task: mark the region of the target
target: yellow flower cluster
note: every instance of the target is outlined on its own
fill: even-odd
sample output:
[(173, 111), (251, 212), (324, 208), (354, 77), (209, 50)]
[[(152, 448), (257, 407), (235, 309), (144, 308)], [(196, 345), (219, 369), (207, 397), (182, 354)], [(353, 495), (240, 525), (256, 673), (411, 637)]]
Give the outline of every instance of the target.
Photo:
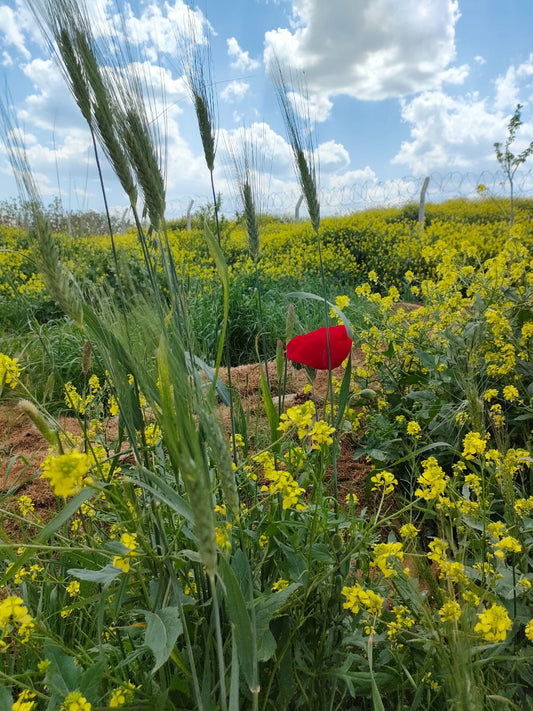
[(351, 586), (344, 586), (342, 589), (342, 594), (346, 599), (343, 604), (343, 608), (349, 610), (354, 614), (358, 613), (360, 608), (371, 614), (379, 615), (381, 611), (384, 602), (383, 598), (372, 590), (365, 590), (360, 584), (356, 583)]
[(0, 395), (4, 385), (8, 385), (12, 389), (16, 387), (21, 371), (17, 358), (11, 358), (5, 354), (0, 352)]
[(124, 555), (118, 555), (113, 558), (112, 565), (125, 573), (130, 572), (132, 559), (138, 555), (137, 550), (137, 534), (135, 533), (131, 534), (126, 532), (121, 535), (120, 542), (128, 552)]
[(474, 631), (480, 635), (486, 643), (493, 643), (505, 640), (508, 630), (512, 627), (512, 623), (506, 608), (494, 603), (491, 607), (478, 614), (479, 622), (474, 626)]
[(50, 480), (51, 485), (56, 495), (65, 497), (73, 495), (82, 489), (84, 479), (89, 471), (89, 458), (87, 454), (80, 452), (74, 448), (71, 452), (59, 455), (49, 455), (44, 461), (42, 465), (43, 471), (41, 478)]
[(17, 596), (8, 596), (0, 602), (0, 630), (1, 634), (0, 641), (0, 649), (7, 647), (5, 639), (10, 632), (17, 631), (19, 640), (23, 643), (27, 642), (35, 626), (34, 620), (29, 613), (21, 598)]

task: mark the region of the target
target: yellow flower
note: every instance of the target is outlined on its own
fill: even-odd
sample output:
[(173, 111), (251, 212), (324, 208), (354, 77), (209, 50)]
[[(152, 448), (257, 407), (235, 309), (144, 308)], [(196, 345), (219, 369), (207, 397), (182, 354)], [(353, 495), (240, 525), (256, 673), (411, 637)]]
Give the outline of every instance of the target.
[(301, 405), (294, 406), (288, 409), (286, 413), (282, 413), (278, 430), (282, 432), (286, 432), (294, 427), (298, 427), (298, 436), (301, 440), (307, 435), (315, 413), (315, 404), (310, 400)]
[(505, 553), (506, 551), (518, 553), (523, 549), (517, 539), (510, 535), (502, 537), (493, 547), (494, 549), (494, 555), (503, 561), (505, 557)]
[(18, 502), (19, 509), (22, 516), (27, 516), (29, 513), (34, 512), (34, 505), (32, 500), (28, 495), (23, 495), (19, 497)]
[(482, 454), (486, 448), (486, 440), (477, 432), (471, 432), (466, 434), (463, 441), (463, 457), (468, 460), (474, 459), (476, 454)]
[(354, 493), (348, 493), (346, 496), (346, 502), (349, 504), (356, 506), (359, 502), (358, 496)]
[(331, 427), (324, 420), (318, 420), (313, 426), (308, 433), (312, 441), (312, 449), (320, 450), (322, 445), (330, 445), (333, 443), (333, 439), (331, 435), (335, 432), (335, 428)]
[(533, 642), (533, 619), (531, 619), (525, 627), (525, 634), (528, 639)]
[(421, 427), (418, 422), (417, 422), (413, 420), (407, 423), (407, 433), (417, 438), (419, 438), (419, 434), (421, 431)]
[(517, 388), (513, 385), (508, 385), (503, 388), (503, 396), (506, 401), (511, 402), (515, 401), (519, 396), (519, 392)]
[(397, 576), (397, 571), (395, 565), (395, 560), (402, 562), (404, 557), (402, 542), (397, 542), (395, 543), (380, 543), (373, 546), (374, 560), (370, 563), (371, 567), (378, 567), (386, 578)]
[(75, 581), (70, 582), (68, 586), (67, 587), (67, 592), (69, 596), (74, 597), (79, 594), (80, 589), (80, 585), (79, 581), (75, 580)]
[(402, 526), (399, 531), (400, 536), (405, 539), (415, 539), (419, 532), (419, 530), (411, 523), (407, 523)]
[(35, 698), (35, 693), (27, 689), (24, 689), (12, 706), (12, 711), (32, 711), (36, 703), (33, 699)]
[(61, 711), (91, 711), (91, 705), (82, 694), (78, 691), (69, 694), (65, 699), (61, 707)]
[(461, 609), (459, 603), (453, 600), (449, 600), (443, 604), (439, 611), (440, 618), (442, 622), (450, 621), (454, 621), (458, 620), (461, 614)]
[(350, 587), (346, 586), (342, 588), (342, 595), (347, 599), (343, 604), (343, 608), (349, 610), (356, 615), (361, 607), (371, 614), (380, 614), (384, 600), (377, 594), (370, 590), (365, 590), (357, 583)]
[(272, 591), (274, 592), (278, 592), (284, 589), (289, 585), (289, 581), (282, 579), (277, 580), (272, 586)]
[(21, 373), (21, 369), (16, 358), (12, 358), (0, 352), (0, 393), (4, 384), (13, 389), (16, 387), (18, 379)]
[(517, 514), (521, 517), (529, 515), (533, 510), (533, 496), (531, 496), (527, 499), (523, 498), (515, 500), (514, 508)]
[(43, 472), (40, 478), (49, 479), (52, 487), (56, 495), (65, 497), (70, 496), (76, 493), (82, 488), (83, 480), (87, 473), (89, 468), (89, 459), (86, 453), (80, 453), (77, 449), (73, 449), (70, 453), (59, 455), (49, 455), (42, 464)]
[(113, 691), (110, 699), (109, 706), (112, 708), (124, 706), (126, 703), (130, 703), (133, 699), (135, 686), (129, 681), (126, 685), (118, 688)]
[(504, 641), (512, 624), (511, 620), (506, 609), (500, 605), (493, 604), (492, 607), (478, 614), (479, 621), (475, 626), (473, 630), (483, 638), (485, 642), (495, 642)]
[(382, 471), (371, 477), (371, 481), (374, 485), (371, 490), (376, 491), (383, 488), (383, 495), (387, 495), (393, 492), (394, 488), (398, 483), (397, 479), (395, 477), (391, 472), (387, 471)]
[(431, 500), (443, 494), (446, 486), (446, 480), (444, 472), (434, 457), (430, 457), (426, 460), (422, 461), (423, 473), (418, 477), (417, 482), (421, 484), (421, 488), (417, 488), (414, 493), (418, 497), (427, 500)]

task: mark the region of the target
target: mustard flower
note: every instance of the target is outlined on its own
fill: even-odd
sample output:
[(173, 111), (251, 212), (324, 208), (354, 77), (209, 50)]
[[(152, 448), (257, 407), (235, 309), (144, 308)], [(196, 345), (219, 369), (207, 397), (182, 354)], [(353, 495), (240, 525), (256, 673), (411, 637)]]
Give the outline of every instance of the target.
[(275, 582), (272, 586), (272, 591), (275, 592), (279, 592), (287, 587), (288, 587), (289, 583), (287, 580), (283, 579), (279, 579), (279, 580)]
[(374, 485), (371, 490), (374, 491), (382, 490), (383, 495), (387, 495), (393, 492), (395, 486), (399, 483), (395, 477), (391, 472), (387, 471), (382, 471), (371, 477), (371, 481)]
[(68, 586), (67, 587), (67, 593), (68, 593), (70, 597), (74, 597), (78, 595), (80, 590), (80, 585), (79, 581), (75, 580), (75, 581), (70, 582)]
[(345, 586), (342, 590), (342, 595), (347, 599), (343, 604), (343, 608), (350, 610), (353, 614), (357, 614), (360, 608), (371, 614), (380, 614), (384, 600), (376, 593), (371, 590), (364, 590), (360, 584), (357, 583), (352, 586)]
[(348, 493), (345, 498), (346, 498), (346, 503), (350, 505), (350, 504), (354, 506), (358, 504), (359, 502), (358, 496), (354, 493)]
[(410, 523), (402, 525), (399, 531), (399, 535), (404, 539), (415, 539), (419, 533), (419, 529), (416, 528), (414, 524)]
[(444, 472), (434, 457), (430, 457), (422, 462), (423, 473), (418, 477), (417, 482), (422, 486), (414, 491), (415, 496), (428, 500), (432, 500), (444, 493), (446, 485), (446, 478)]
[(114, 708), (123, 706), (132, 702), (133, 700), (135, 686), (129, 681), (127, 684), (116, 689), (112, 693), (109, 704), (109, 708)]
[(21, 598), (17, 596), (9, 596), (0, 602), (0, 630), (4, 632), (8, 631), (13, 627), (18, 627), (18, 632), (22, 643), (27, 642), (31, 633), (35, 626), (34, 620), (29, 613)]
[(118, 555), (113, 558), (113, 566), (121, 570), (125, 573), (129, 572), (131, 568), (131, 559), (137, 555), (137, 534), (135, 533), (131, 534), (126, 532), (121, 535), (120, 542), (128, 551), (125, 555)]
[(333, 442), (332, 434), (335, 432), (335, 428), (329, 426), (327, 422), (320, 420), (316, 421), (308, 433), (312, 441), (312, 449), (320, 450), (323, 445), (331, 445)]
[(528, 639), (532, 642), (533, 642), (533, 619), (531, 619), (527, 624), (525, 627), (525, 634)]
[(455, 621), (459, 619), (461, 614), (461, 609), (459, 603), (454, 600), (447, 600), (442, 606), (439, 610), (440, 618), (442, 622)]
[(464, 601), (468, 604), (475, 606), (473, 607), (478, 607), (480, 603), (480, 599), (478, 595), (474, 591), (470, 590), (467, 590), (462, 593), (462, 597)]
[(427, 558), (440, 564), (442, 561), (446, 560), (446, 553), (448, 546), (446, 542), (438, 538), (434, 538), (434, 540), (429, 543), (429, 547), (430, 551), (427, 555)]
[(521, 552), (522, 548), (520, 544), (517, 539), (512, 536), (508, 535), (503, 537), (493, 546), (494, 550), (494, 555), (503, 561), (505, 558), (505, 554), (507, 551), (515, 553)]
[(407, 433), (412, 436), (416, 438), (420, 438), (421, 427), (419, 423), (413, 420), (407, 423)]
[(270, 485), (261, 487), (261, 492), (267, 492), (271, 494), (281, 494), (283, 503), (283, 509), (287, 509), (293, 507), (297, 509), (302, 510), (307, 507), (299, 501), (299, 497), (303, 494), (305, 490), (299, 486), (294, 478), (286, 470), (273, 470), (267, 473), (265, 470), (265, 477), (271, 481)]
[(18, 500), (18, 505), (20, 512), (22, 516), (26, 516), (30, 513), (34, 512), (34, 505), (31, 497), (25, 495), (21, 495)]
[(298, 433), (298, 437), (302, 439), (307, 436), (309, 428), (311, 427), (312, 421), (315, 414), (315, 406), (313, 401), (308, 400), (304, 404), (294, 406), (288, 409), (286, 413), (282, 413), (278, 430), (282, 432), (286, 432), (296, 426)]
[(524, 498), (518, 499), (515, 501), (514, 508), (518, 516), (523, 517), (529, 515), (533, 510), (533, 496), (531, 496), (526, 499)]
[(378, 567), (381, 571), (384, 577), (388, 578), (397, 576), (397, 571), (395, 565), (395, 561), (403, 562), (404, 556), (402, 542), (397, 542), (395, 543), (380, 543), (373, 546), (374, 560), (370, 563), (371, 567)]
[(502, 393), (505, 400), (509, 402), (513, 402), (518, 399), (519, 395), (518, 389), (513, 385), (509, 385), (504, 387)]
[(18, 379), (21, 373), (21, 369), (16, 358), (12, 358), (0, 352), (0, 391), (4, 384), (13, 389), (16, 387)]
[(65, 699), (62, 706), (60, 711), (91, 711), (91, 705), (82, 694), (81, 692), (77, 691), (75, 692), (71, 692)]
[(464, 459), (469, 460), (473, 459), (478, 454), (484, 454), (486, 447), (486, 439), (481, 436), (478, 432), (470, 432), (465, 435), (463, 442), (463, 454)]
[(226, 521), (225, 526), (217, 527), (215, 529), (215, 533), (216, 543), (221, 550), (227, 550), (231, 549), (231, 542), (229, 534), (232, 528), (232, 524)]
[(81, 490), (84, 478), (87, 474), (89, 467), (89, 458), (87, 454), (79, 452), (76, 448), (69, 453), (58, 455), (49, 455), (42, 464), (43, 472), (40, 478), (49, 479), (52, 487), (56, 495), (66, 497), (74, 494)]
[(12, 711), (31, 711), (35, 708), (36, 701), (34, 701), (36, 694), (28, 689), (24, 689), (12, 706)]
[(474, 631), (480, 635), (486, 643), (504, 641), (512, 624), (511, 620), (506, 609), (499, 604), (493, 604), (492, 607), (478, 614), (479, 622), (474, 626)]

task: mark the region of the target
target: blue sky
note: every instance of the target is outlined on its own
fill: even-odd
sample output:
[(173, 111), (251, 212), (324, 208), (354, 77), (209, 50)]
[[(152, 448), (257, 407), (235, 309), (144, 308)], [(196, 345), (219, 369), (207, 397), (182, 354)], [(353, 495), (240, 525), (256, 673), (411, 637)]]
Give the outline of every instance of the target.
[[(386, 201), (404, 201), (416, 196), (424, 175), (431, 175), (430, 196), (439, 197), (473, 193), (477, 181), (486, 183), (496, 192), (503, 192), (492, 143), (505, 140), (507, 124), (518, 102), (523, 104), (521, 128), (516, 147), (522, 150), (533, 138), (533, 2), (527, 0), (403, 0), (201, 0), (192, 6), (199, 31), (208, 37), (213, 57), (219, 131), (216, 182), (228, 210), (232, 207), (231, 165), (225, 148), (246, 134), (262, 162), (266, 209), (290, 212), (299, 195), (289, 150), (269, 72), (273, 56), (305, 77), (308, 105), (302, 98), (297, 105), (307, 107), (313, 120), (313, 136), (325, 212), (342, 212)], [(89, 134), (24, 0), (0, 0), (0, 77), (4, 99), (8, 88), (45, 203), (60, 194), (66, 208), (102, 208)], [(144, 67), (156, 83), (164, 82), (165, 102), (159, 101), (158, 110), (164, 111), (167, 152), (167, 194), (170, 217), (183, 214), (192, 198), (197, 206), (207, 202), (210, 186), (193, 113), (180, 69), (175, 39), (189, 12), (184, 0), (116, 0), (127, 21), (128, 41), (144, 48), (148, 62)], [(89, 0), (96, 35), (114, 32), (115, 0)], [(0, 200), (15, 197), (17, 188), (4, 153), (0, 147)], [(127, 204), (109, 169), (105, 172), (111, 205), (118, 207)], [(530, 191), (533, 186), (527, 163), (518, 182), (521, 190)]]

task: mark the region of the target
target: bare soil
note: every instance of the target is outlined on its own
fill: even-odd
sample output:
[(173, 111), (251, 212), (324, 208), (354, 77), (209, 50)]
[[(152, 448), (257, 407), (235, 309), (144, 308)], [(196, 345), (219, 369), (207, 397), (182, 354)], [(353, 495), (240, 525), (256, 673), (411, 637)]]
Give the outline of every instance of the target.
[[(45, 439), (21, 411), (16, 406), (17, 400), (0, 403), (0, 490), (10, 497), (30, 496), (33, 502), (36, 516), (46, 522), (57, 510), (57, 501), (47, 481), (40, 478), (41, 464), (48, 454), (49, 446)], [(231, 368), (231, 384), (239, 393), (244, 411), (250, 421), (265, 423), (263, 407), (261, 402), (260, 367), (257, 363)], [(353, 459), (353, 445), (347, 437), (341, 441), (341, 452), (337, 462), (339, 501), (343, 502), (347, 493), (355, 493), (362, 504), (366, 504), (364, 488), (369, 466)], [(309, 396), (303, 392), (308, 380), (305, 370), (289, 365), (286, 384), (285, 408), (304, 402)], [(76, 436), (82, 433), (76, 418), (62, 417), (59, 422), (66, 432)], [(323, 397), (327, 386), (327, 372), (319, 371), (316, 376), (315, 391), (318, 398)], [(268, 366), (272, 395), (277, 396), (276, 364), (272, 361)], [(7, 515), (0, 513), (0, 526), (9, 532), (11, 528)], [(225, 425), (229, 428), (229, 412), (221, 405), (219, 414)], [(342, 380), (343, 370), (339, 369), (332, 374)], [(220, 375), (227, 382), (227, 373), (222, 369)], [(0, 508), (10, 509), (9, 501)], [(353, 357), (359, 359), (356, 351)], [(111, 428), (117, 424), (112, 422)]]

